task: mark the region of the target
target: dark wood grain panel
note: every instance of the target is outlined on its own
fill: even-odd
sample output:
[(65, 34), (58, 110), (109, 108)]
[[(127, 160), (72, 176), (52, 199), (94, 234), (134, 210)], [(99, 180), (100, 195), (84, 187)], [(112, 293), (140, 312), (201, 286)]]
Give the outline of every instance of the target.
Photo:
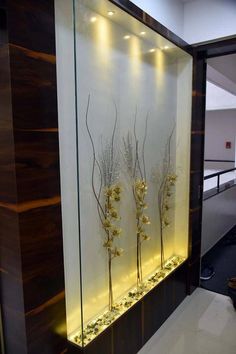
[(100, 336), (87, 346), (84, 349), (84, 354), (93, 354), (97, 353), (108, 354), (113, 354), (113, 329), (114, 328), (110, 327)]
[(204, 133), (200, 132), (196, 131), (198, 132), (193, 131), (191, 135), (191, 171), (202, 171), (204, 158)]
[(174, 309), (176, 309), (181, 303), (185, 298), (187, 295), (187, 279), (188, 265), (186, 261), (176, 272), (173, 278), (174, 284)]
[(145, 344), (150, 338), (158, 329), (163, 324), (166, 319), (165, 312), (163, 304), (165, 301), (165, 284), (163, 281), (159, 286), (154, 289), (144, 298), (143, 303), (143, 312), (144, 320), (143, 331), (144, 329), (143, 340)]
[(42, 354), (61, 353), (65, 351), (66, 347), (65, 339), (66, 335), (65, 314), (64, 310), (65, 308), (65, 294), (66, 293), (62, 292), (47, 302), (38, 307), (31, 311), (26, 313), (26, 327), (27, 335), (30, 340), (28, 347), (29, 353), (36, 354)]
[(190, 226), (191, 224), (190, 233), (190, 243), (193, 244), (193, 245), (201, 240), (201, 236), (202, 220), (202, 208), (197, 208), (199, 209), (191, 210), (190, 215)]
[(54, 9), (54, 1), (48, 0), (33, 1), (31, 0), (11, 0), (7, 1), (8, 9), (8, 23), (10, 43), (16, 45), (36, 51), (42, 52), (48, 54), (55, 54), (55, 32)]
[[(193, 174), (191, 174), (190, 189), (190, 211), (202, 207), (202, 200), (203, 180), (203, 176), (202, 171), (201, 171)], [(191, 218), (190, 221), (191, 223)]]
[(22, 263), (24, 287), (25, 307), (26, 312), (33, 310), (58, 294), (64, 289), (64, 281), (63, 270), (64, 270), (62, 249), (63, 249), (62, 241), (61, 216), (60, 204), (40, 208), (36, 208), (19, 214), (19, 220), (20, 228), (23, 236), (21, 241), (22, 255)]
[[(4, 208), (0, 207), (0, 285), (0, 293), (2, 312), (4, 334), (4, 338), (6, 354), (11, 353), (27, 354), (27, 344), (25, 327), (24, 304), (23, 281), (21, 271), (21, 262), (20, 247), (19, 230), (18, 217), (17, 213), (8, 210)], [(0, 167), (0, 177), (1, 175), (1, 165)]]
[(142, 345), (142, 304), (143, 303), (139, 302), (129, 311), (114, 323), (113, 328), (113, 354), (119, 354), (123, 353), (130, 354), (135, 354), (141, 349)]
[(205, 126), (205, 117), (206, 95), (206, 68), (207, 70), (206, 59), (204, 53), (199, 53), (194, 50), (193, 59), (193, 80), (192, 103), (192, 132), (198, 131), (199, 133), (200, 131), (204, 132)]
[(58, 145), (58, 132), (53, 132), (17, 131), (15, 132), (16, 160), (17, 181), (18, 193), (18, 199), (19, 203), (27, 201), (54, 198), (60, 194), (59, 158)]
[[(21, 267), (20, 244), (18, 218), (17, 213), (6, 209), (0, 205), (0, 292), (2, 315), (4, 326), (4, 338), (6, 354), (11, 353), (27, 354), (27, 346), (25, 330), (25, 318), (22, 309), (24, 307), (23, 286), (21, 275)], [(11, 97), (10, 82), (11, 78), (10, 73), (10, 59), (9, 57), (6, 14), (5, 4), (2, 1), (0, 11), (0, 17), (1, 21), (0, 30), (0, 107), (1, 111), (0, 128), (1, 135), (0, 138), (0, 203), (10, 201), (16, 204), (17, 195), (15, 175), (14, 152), (13, 126), (12, 121)]]
[[(190, 257), (188, 262), (187, 291), (190, 295), (199, 284), (200, 264), (201, 236), (201, 217), (202, 207), (204, 167), (204, 149), (205, 127), (206, 89), (206, 58), (205, 53), (199, 53), (194, 48), (193, 57), (193, 83), (192, 106), (191, 151), (191, 164), (190, 187), (190, 213), (189, 236), (190, 234), (189, 243), (189, 253)], [(192, 264), (193, 260), (195, 264), (193, 268)]]
[[(41, 129), (46, 130), (58, 128), (57, 119), (57, 93), (56, 86), (55, 55), (46, 54), (42, 52), (36, 52), (20, 46), (10, 45), (11, 66), (12, 84), (12, 95), (13, 111), (15, 119), (14, 122), (14, 129), (27, 130)], [(17, 111), (14, 107), (18, 107)]]
[(68, 354), (83, 354), (84, 352), (83, 348), (77, 346), (73, 343), (68, 341), (67, 345), (68, 351), (67, 349)]
[(11, 0), (13, 1), (0, 2), (1, 18), (5, 15), (5, 29), (3, 34), (1, 24), (0, 71), (0, 104), (1, 108), (0, 133), (0, 209), (1, 295), (3, 307), (4, 330), (6, 345), (6, 354), (49, 354), (66, 352), (66, 325), (61, 214), (57, 108), (56, 75), (54, 2), (44, 0), (36, 2)]
[(200, 267), (201, 263), (200, 256), (197, 256), (195, 260), (189, 262), (189, 267), (187, 283), (187, 290), (189, 295), (191, 295), (199, 285), (200, 279)]
[(80, 347), (71, 342), (68, 342), (68, 353), (71, 354), (99, 354), (97, 353), (106, 354), (112, 354), (114, 353), (113, 342), (113, 328), (112, 326), (100, 334), (97, 338), (93, 340), (90, 344), (83, 348)]

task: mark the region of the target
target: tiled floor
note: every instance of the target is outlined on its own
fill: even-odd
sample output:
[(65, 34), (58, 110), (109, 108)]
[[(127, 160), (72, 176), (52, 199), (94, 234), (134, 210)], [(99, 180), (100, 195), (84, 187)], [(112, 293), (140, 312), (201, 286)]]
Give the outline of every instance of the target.
[(143, 348), (138, 354), (236, 354), (236, 312), (233, 307), (229, 298), (225, 296), (198, 288), (192, 296), (187, 298)]

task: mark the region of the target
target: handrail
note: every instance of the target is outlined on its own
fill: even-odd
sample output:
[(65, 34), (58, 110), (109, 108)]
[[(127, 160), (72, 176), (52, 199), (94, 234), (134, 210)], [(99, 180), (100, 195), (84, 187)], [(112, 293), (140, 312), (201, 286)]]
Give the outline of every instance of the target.
[(205, 180), (215, 177), (219, 176), (220, 175), (225, 174), (229, 172), (235, 171), (236, 169), (236, 168), (234, 168), (230, 169), (221, 171), (205, 176), (204, 179)]
[(226, 163), (235, 163), (235, 160), (222, 160), (208, 159), (204, 159), (204, 162), (215, 162), (219, 163), (217, 162), (221, 163), (223, 162)]
[(220, 176), (222, 175), (236, 170), (236, 166), (235, 168), (233, 168), (226, 170), (221, 171), (205, 176), (204, 177), (204, 181), (212, 178), (217, 177), (217, 185), (216, 190), (217, 188), (217, 193), (216, 193), (217, 195), (220, 191)]

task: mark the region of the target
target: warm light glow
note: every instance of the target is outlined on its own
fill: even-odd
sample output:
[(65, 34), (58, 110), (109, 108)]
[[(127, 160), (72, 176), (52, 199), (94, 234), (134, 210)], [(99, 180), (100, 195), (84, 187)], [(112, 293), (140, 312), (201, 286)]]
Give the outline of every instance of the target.
[(123, 314), (127, 311), (133, 306), (155, 287), (159, 284), (170, 274), (182, 264), (185, 260), (185, 258), (180, 256), (173, 256), (166, 261), (163, 269), (159, 268), (153, 273), (143, 281), (142, 289), (135, 287), (129, 290), (129, 292), (123, 295), (123, 297), (119, 299), (119, 301), (115, 303), (114, 309), (111, 312), (107, 309), (104, 310), (94, 318), (87, 322), (83, 329), (83, 337), (82, 334), (82, 330), (81, 328), (76, 332), (69, 336), (69, 340), (80, 346), (83, 344), (85, 346), (88, 344)]
[(155, 56), (153, 56), (155, 61), (155, 69), (156, 83), (160, 90), (162, 89), (165, 82), (165, 55), (164, 51), (160, 50), (157, 50)]
[(90, 18), (90, 22), (94, 23), (95, 22), (97, 21), (97, 18), (94, 16)]
[(140, 54), (141, 52), (140, 41), (138, 37), (134, 35), (130, 41), (129, 49), (130, 61), (130, 72), (132, 72), (133, 76), (136, 77), (140, 77), (141, 69), (141, 58)]
[(98, 22), (96, 26), (96, 30), (94, 36), (94, 40), (96, 41), (97, 55), (97, 59), (99, 62), (103, 71), (104, 68), (104, 76), (107, 71), (109, 64), (108, 65), (111, 55), (111, 23), (104, 17), (100, 17)]
[(153, 48), (148, 51), (151, 53), (155, 52), (155, 49)]
[(165, 50), (169, 49), (169, 46), (164, 46), (163, 50), (164, 49)]
[(116, 13), (114, 11), (108, 11), (108, 16), (112, 16)]
[(139, 35), (143, 36), (147, 33), (144, 31), (143, 31), (139, 33), (141, 34)]
[(130, 35), (125, 35), (123, 38), (126, 40), (130, 39)]

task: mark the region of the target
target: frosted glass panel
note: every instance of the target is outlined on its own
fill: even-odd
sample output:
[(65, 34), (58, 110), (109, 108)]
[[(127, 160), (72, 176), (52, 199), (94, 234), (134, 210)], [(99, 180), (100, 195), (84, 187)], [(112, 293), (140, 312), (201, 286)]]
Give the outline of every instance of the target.
[[(192, 57), (106, 0), (88, 1), (79, 0), (74, 3), (75, 47), (69, 49), (75, 53), (75, 72), (73, 81), (76, 97), (76, 108), (67, 119), (61, 111), (60, 118), (62, 130), (60, 134), (60, 148), (64, 153), (61, 163), (62, 170), (68, 168), (62, 175), (62, 192), (66, 278), (67, 314), (70, 340), (79, 345), (86, 345), (155, 286), (187, 259), (188, 254), (189, 174)], [(69, 199), (79, 204), (74, 210), (79, 213), (77, 218), (70, 215)], [(58, 44), (62, 35), (58, 30)], [(77, 312), (77, 316), (73, 316), (73, 307)], [(73, 255), (73, 265), (69, 255)], [(71, 171), (68, 161), (72, 163)], [(71, 129), (64, 128), (68, 124)]]

